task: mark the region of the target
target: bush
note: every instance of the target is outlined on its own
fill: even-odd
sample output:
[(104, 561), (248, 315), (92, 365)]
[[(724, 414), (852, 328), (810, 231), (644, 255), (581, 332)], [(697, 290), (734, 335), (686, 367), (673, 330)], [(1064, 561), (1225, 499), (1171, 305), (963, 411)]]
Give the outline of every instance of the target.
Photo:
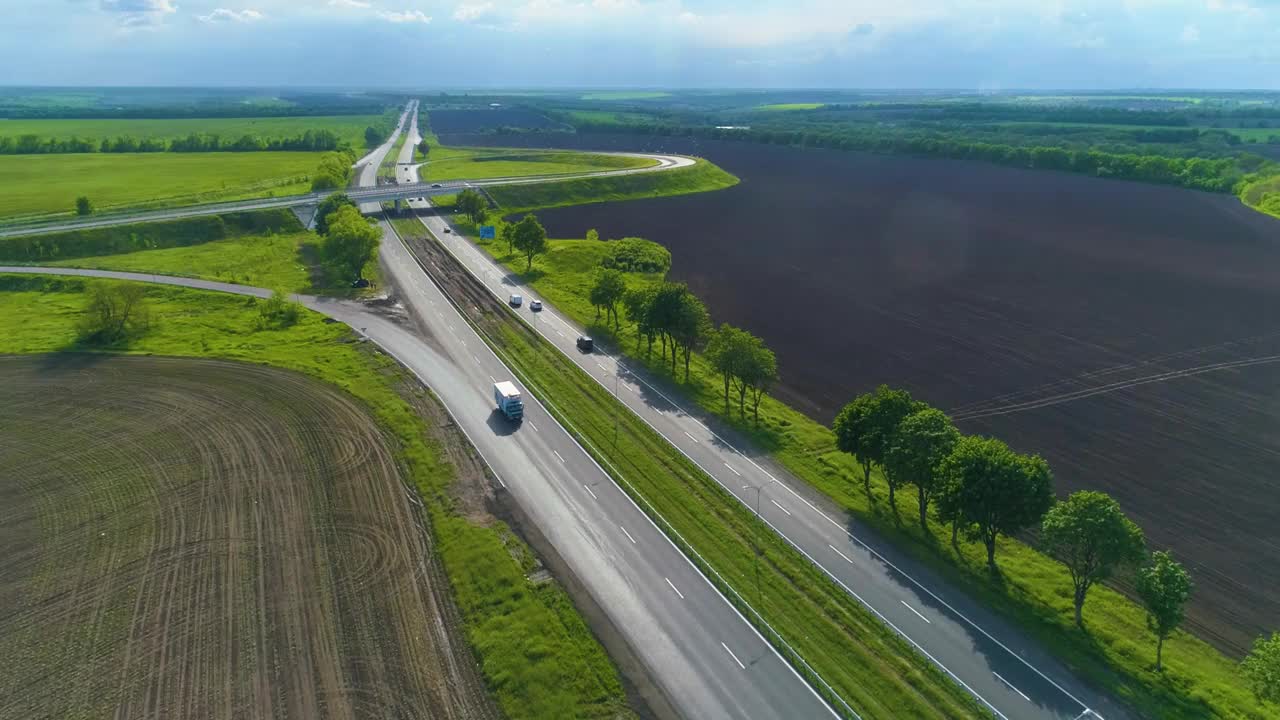
[(641, 238), (632, 237), (609, 241), (609, 252), (600, 262), (604, 268), (633, 273), (655, 273), (664, 274), (671, 268), (671, 253), (660, 244)]

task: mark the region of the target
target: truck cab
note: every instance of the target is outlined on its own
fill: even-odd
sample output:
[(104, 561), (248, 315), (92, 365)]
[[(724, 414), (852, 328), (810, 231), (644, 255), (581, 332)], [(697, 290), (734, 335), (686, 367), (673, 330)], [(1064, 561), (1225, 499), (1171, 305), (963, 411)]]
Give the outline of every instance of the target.
[(516, 422), (521, 421), (523, 416), (523, 405), (519, 389), (511, 381), (503, 381), (494, 383), (494, 392), (495, 400), (498, 410), (502, 412), (507, 419)]

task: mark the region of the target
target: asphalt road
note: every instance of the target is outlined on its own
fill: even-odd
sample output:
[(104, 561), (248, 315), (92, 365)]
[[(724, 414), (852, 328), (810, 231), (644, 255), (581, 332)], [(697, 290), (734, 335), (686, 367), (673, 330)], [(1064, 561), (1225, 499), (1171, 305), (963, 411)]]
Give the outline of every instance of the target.
[[(676, 404), (645, 371), (634, 371), (605, 347), (587, 355), (576, 349), (576, 337), (584, 332), (530, 288), (519, 284), (508, 271), (455, 232), (446, 233), (447, 216), (426, 216), (420, 220), (470, 272), (504, 302), (514, 293), (524, 296), (524, 309), (532, 299), (542, 299), (544, 309), (538, 313), (522, 310), (521, 317), (608, 390), (617, 393), (618, 399), (748, 507), (758, 511), (764, 521), (833, 579), (981, 701), (999, 717), (1009, 719), (1071, 720), (1082, 716), (1124, 720), (1130, 713), (1110, 698), (1093, 691), (1010, 624), (954, 588), (919, 563), (895, 550), (890, 544), (738, 438), (711, 429), (717, 422), (699, 410)], [(409, 183), (416, 180), (416, 167), (397, 168), (397, 178)], [(428, 202), (410, 201), (410, 207), (428, 207)]]
[[(672, 705), (686, 718), (821, 718), (835, 715), (728, 602), (534, 398), (525, 392), (525, 421), (518, 426), (507, 421), (493, 406), (492, 383), (513, 377), (418, 266), (389, 227), (384, 224), (384, 269), (406, 303), (440, 342), (435, 343), (355, 302), (297, 295), (304, 306), (349, 325), (390, 354), (432, 388), (502, 484), (554, 547), (640, 658)], [(266, 298), (271, 290), (172, 276), (79, 269), (0, 266), (0, 272), (81, 276), (143, 281)]]

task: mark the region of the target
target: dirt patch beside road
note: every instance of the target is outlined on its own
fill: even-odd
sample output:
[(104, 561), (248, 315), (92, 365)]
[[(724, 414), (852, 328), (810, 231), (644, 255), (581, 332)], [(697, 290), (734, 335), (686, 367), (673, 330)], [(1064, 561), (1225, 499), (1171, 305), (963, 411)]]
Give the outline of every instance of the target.
[(236, 363), (187, 359), (59, 356), (0, 356), (0, 579), (0, 717), (447, 718), (497, 718), (452, 606), (450, 592), (386, 440), (363, 407), (338, 390), (295, 373)]

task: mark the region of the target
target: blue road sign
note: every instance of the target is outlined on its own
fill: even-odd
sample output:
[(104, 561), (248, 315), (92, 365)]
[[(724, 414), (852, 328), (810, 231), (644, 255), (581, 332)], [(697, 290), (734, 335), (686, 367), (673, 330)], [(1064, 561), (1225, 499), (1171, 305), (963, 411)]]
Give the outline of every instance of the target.
[(482, 239), (495, 239), (495, 226), (480, 226), (480, 233), (479, 237)]

